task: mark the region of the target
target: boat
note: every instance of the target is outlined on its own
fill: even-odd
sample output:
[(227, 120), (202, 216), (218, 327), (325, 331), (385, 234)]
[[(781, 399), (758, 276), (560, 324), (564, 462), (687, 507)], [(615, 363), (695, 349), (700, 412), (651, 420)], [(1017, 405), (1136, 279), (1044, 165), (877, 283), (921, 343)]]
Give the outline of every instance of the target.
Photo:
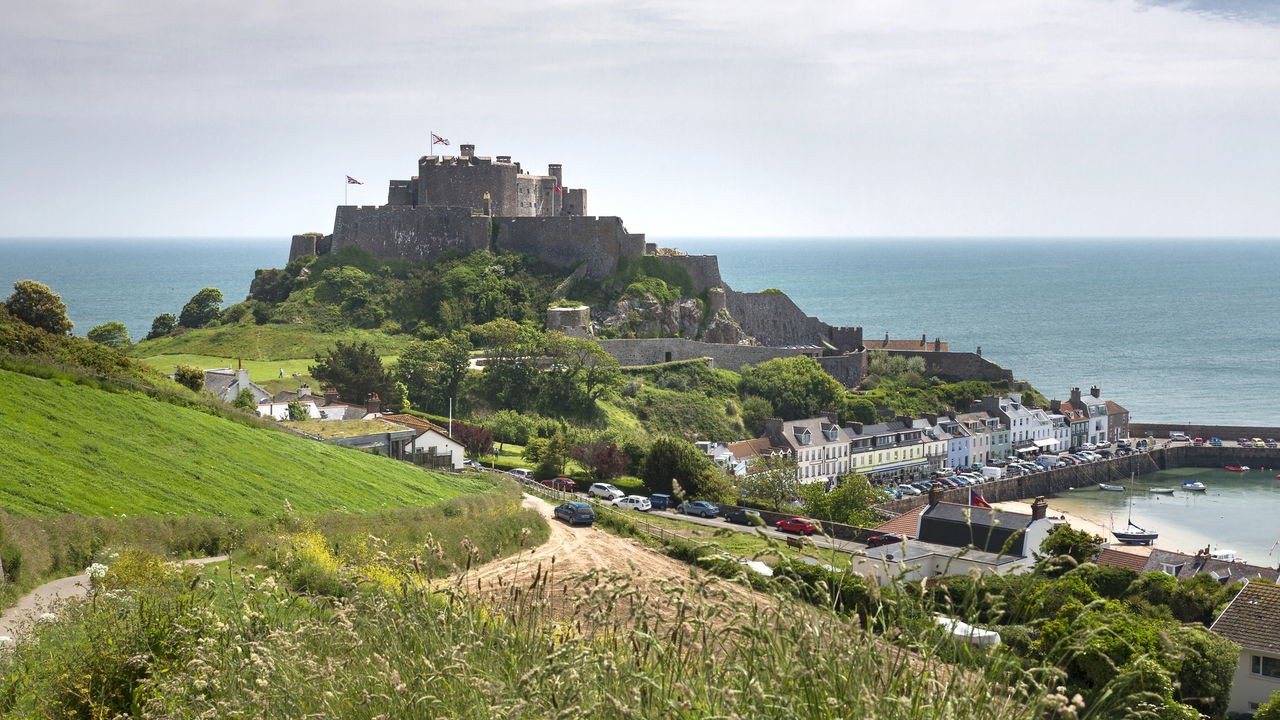
[(1234, 472), (1245, 472), (1251, 469), (1247, 466), (1224, 466), (1224, 469)]
[(1170, 488), (1149, 488), (1148, 491), (1149, 493), (1158, 494), (1170, 494), (1174, 493), (1174, 489)]
[(1132, 545), (1152, 545), (1158, 537), (1158, 532), (1148, 530), (1133, 523), (1132, 518), (1132, 495), (1129, 499), (1129, 514), (1126, 529), (1119, 531), (1112, 529), (1113, 536), (1121, 543)]
[(1201, 482), (1197, 481), (1184, 481), (1182, 484), (1182, 491), (1203, 492), (1208, 488)]
[(1103, 483), (1098, 483), (1099, 488), (1104, 491), (1109, 491), (1122, 492), (1125, 490), (1124, 486), (1115, 485), (1111, 485)]

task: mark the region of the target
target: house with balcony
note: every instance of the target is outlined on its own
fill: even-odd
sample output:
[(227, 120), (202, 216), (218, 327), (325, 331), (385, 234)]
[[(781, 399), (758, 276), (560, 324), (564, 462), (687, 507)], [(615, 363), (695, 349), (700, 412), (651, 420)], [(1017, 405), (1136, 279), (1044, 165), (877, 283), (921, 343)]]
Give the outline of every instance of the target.
[(915, 420), (907, 417), (900, 417), (892, 421), (874, 424), (848, 423), (844, 428), (849, 441), (850, 465), (853, 472), (865, 475), (874, 483), (888, 484), (924, 476), (929, 471), (929, 462), (925, 455), (925, 443), (922, 429), (914, 427)]

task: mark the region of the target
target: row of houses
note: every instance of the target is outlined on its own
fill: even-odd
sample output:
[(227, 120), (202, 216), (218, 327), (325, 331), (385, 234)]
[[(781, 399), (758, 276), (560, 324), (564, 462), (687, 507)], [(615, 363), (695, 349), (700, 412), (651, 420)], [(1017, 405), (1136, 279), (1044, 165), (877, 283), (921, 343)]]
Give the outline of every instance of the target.
[(923, 477), (941, 468), (965, 468), (1013, 457), (1029, 457), (1128, 437), (1129, 412), (1115, 402), (1102, 398), (1096, 385), (1087, 394), (1074, 387), (1067, 402), (1051, 401), (1049, 409), (1025, 406), (1020, 393), (980, 398), (966, 413), (926, 414), (918, 418), (903, 416), (874, 425), (848, 421), (841, 426), (834, 411), (818, 417), (788, 421), (770, 418), (760, 439), (713, 445), (703, 448), (718, 462), (741, 476), (756, 456), (782, 454), (795, 457), (801, 482), (823, 482), (831, 486), (839, 476), (851, 472), (868, 476), (872, 481), (884, 484)]

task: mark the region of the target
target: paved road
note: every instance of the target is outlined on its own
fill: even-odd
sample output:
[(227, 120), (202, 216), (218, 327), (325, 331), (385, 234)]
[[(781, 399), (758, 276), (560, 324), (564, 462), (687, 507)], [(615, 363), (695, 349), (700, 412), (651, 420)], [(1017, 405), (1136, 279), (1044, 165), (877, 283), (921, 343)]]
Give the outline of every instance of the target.
[[(49, 611), (63, 600), (87, 595), (89, 584), (88, 574), (81, 574), (58, 579), (37, 587), (0, 615), (0, 636), (16, 637), (24, 627), (40, 614)], [(227, 560), (227, 555), (187, 560), (186, 564), (205, 564)]]
[[(786, 533), (770, 528), (759, 528), (727, 522), (723, 517), (705, 518), (698, 516), (686, 515), (664, 510), (651, 510), (647, 514), (678, 520), (714, 528), (726, 528), (740, 532), (755, 534), (759, 531), (768, 537), (783, 541), (789, 538), (795, 538), (800, 536), (790, 533)], [(825, 537), (821, 535), (814, 535), (810, 537), (816, 547), (833, 549), (844, 552), (865, 551), (868, 547), (862, 543)]]

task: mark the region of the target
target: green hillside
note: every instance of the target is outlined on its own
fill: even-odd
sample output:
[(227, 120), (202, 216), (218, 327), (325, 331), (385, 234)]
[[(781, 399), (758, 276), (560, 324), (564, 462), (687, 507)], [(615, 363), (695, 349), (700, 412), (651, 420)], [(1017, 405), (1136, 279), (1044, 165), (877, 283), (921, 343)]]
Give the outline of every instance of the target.
[(407, 335), (391, 335), (375, 330), (349, 329), (334, 331), (324, 331), (308, 325), (276, 324), (257, 325), (247, 322), (182, 332), (174, 335), (141, 342), (131, 348), (128, 354), (140, 358), (162, 355), (188, 354), (240, 358), (257, 361), (274, 361), (313, 357), (332, 348), (336, 342), (367, 342), (383, 355), (394, 355), (414, 338)]
[(137, 395), (110, 393), (56, 379), (44, 380), (0, 369), (0, 495), (0, 509), (12, 514), (48, 514), (70, 512), (99, 516), (151, 514), (273, 515), (283, 510), (286, 499), (297, 512), (357, 512), (389, 507), (426, 505), (462, 495), (484, 492), (491, 486), (482, 480), (425, 471), (407, 464), (266, 429), (260, 429)]

